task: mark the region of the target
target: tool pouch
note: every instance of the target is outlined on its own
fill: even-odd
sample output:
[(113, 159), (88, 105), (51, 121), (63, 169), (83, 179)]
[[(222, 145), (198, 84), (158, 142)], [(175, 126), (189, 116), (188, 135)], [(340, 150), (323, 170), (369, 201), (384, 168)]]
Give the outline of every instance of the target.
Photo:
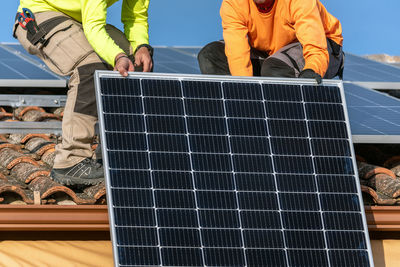
[[(39, 48), (38, 46), (39, 50), (41, 47), (46, 45), (47, 41), (51, 36), (48, 36), (48, 33), (52, 33), (50, 32), (58, 25), (68, 20), (68, 18), (64, 16), (58, 16), (60, 17), (55, 17), (47, 20), (43, 22), (38, 25), (27, 25), (27, 38), (31, 44), (35, 46), (39, 43), (40, 43)], [(17, 22), (16, 22), (14, 26), (13, 33), (13, 37), (16, 38), (16, 31), (19, 26), (18, 22)], [(16, 21), (18, 20), (16, 16)], [(29, 23), (33, 23), (35, 22), (31, 22)], [(53, 35), (54, 33), (50, 34)]]

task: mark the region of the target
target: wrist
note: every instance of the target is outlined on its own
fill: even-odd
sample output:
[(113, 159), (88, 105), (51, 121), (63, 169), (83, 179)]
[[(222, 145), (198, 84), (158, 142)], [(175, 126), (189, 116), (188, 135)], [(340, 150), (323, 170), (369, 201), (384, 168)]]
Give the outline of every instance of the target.
[(116, 65), (118, 61), (122, 58), (128, 58), (129, 60), (129, 57), (124, 53), (119, 53), (115, 58), (114, 65)]
[(153, 57), (153, 54), (154, 50), (152, 46), (148, 44), (141, 44), (137, 46), (134, 54), (136, 54), (136, 53), (139, 49), (144, 47), (147, 48), (148, 51), (151, 57)]

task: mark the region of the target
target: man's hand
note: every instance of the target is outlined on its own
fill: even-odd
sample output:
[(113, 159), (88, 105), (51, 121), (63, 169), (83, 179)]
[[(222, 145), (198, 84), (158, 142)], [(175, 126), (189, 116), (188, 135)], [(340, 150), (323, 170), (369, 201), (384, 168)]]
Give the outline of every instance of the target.
[(313, 70), (311, 69), (303, 69), (305, 70), (301, 71), (298, 77), (299, 78), (308, 78), (315, 79), (318, 85), (322, 83), (322, 77)]
[(153, 64), (152, 62), (152, 58), (148, 49), (149, 48), (143, 47), (141, 47), (136, 51), (135, 56), (135, 67), (140, 66), (143, 68), (143, 72), (150, 72), (152, 69)]
[(128, 71), (134, 71), (134, 66), (132, 62), (125, 53), (119, 53), (115, 58), (115, 65), (114, 70), (119, 71), (119, 72), (122, 76), (127, 77), (128, 75)]

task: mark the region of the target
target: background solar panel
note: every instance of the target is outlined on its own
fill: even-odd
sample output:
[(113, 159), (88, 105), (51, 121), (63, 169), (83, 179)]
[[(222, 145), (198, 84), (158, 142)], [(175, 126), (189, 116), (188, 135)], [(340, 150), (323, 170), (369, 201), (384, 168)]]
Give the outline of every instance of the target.
[[(24, 86), (29, 87), (33, 84), (36, 86), (45, 87), (49, 85), (56, 87), (66, 87), (66, 80), (63, 78), (54, 74), (44, 66), (44, 63), (40, 64), (39, 59), (33, 60), (33, 56), (28, 54), (20, 45), (6, 45), (0, 43), (0, 86)], [(8, 82), (4, 82), (5, 79)]]
[[(400, 89), (400, 68), (346, 53), (344, 81), (354, 81), (344, 83), (345, 96), (348, 104), (348, 110), (354, 143), (400, 143), (400, 120), (399, 111), (400, 101), (380, 92), (374, 91), (367, 88), (394, 89)], [(7, 68), (4, 74), (0, 73), (0, 86), (41, 86), (65, 87), (65, 79), (52, 74), (36, 56), (29, 55), (20, 44), (10, 44), (0, 43), (0, 64), (0, 68)], [(200, 74), (197, 57), (201, 47), (156, 47), (154, 55), (155, 66), (154, 71), (160, 73), (175, 73)], [(30, 71), (24, 71), (25, 78), (18, 74), (20, 67), (14, 68), (15, 62), (19, 66), (29, 66)], [(360, 84), (365, 87), (358, 86), (355, 83)], [(38, 80), (50, 78), (49, 80)], [(49, 75), (54, 77), (44, 77)]]
[(397, 141), (393, 140), (396, 143), (400, 142), (400, 103), (399, 99), (392, 97), (370, 89), (353, 84), (347, 83), (344, 85), (346, 90), (345, 92), (349, 117), (351, 124), (351, 129), (353, 136), (353, 142), (358, 136), (371, 137), (375, 136), (378, 138), (371, 138), (372, 141), (380, 139), (386, 139), (381, 137), (383, 135), (397, 137)]
[(355, 168), (348, 124), (343, 101), (343, 90), (338, 82), (329, 82), (328, 86), (298, 85), (291, 81), (285, 84), (272, 80), (239, 79), (223, 77), (205, 78), (201, 76), (174, 77), (165, 75), (139, 74), (125, 79), (108, 72), (97, 72), (98, 100), (107, 183), (115, 260), (117, 265), (130, 266), (373, 266), (370, 246)]

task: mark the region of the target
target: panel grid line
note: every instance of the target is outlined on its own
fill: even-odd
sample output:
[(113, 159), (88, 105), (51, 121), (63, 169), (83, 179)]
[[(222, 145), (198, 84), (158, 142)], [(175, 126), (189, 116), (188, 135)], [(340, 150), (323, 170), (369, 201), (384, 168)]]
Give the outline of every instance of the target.
[[(221, 119), (226, 118), (223, 116), (200, 116), (198, 115), (194, 116), (190, 115), (186, 115), (186, 117), (191, 118), (206, 118), (217, 119)], [(179, 118), (182, 117), (177, 115), (163, 114), (146, 114), (147, 116), (158, 117), (174, 117)], [(237, 117), (231, 117), (230, 115), (229, 119), (248, 120), (248, 121), (259, 120), (264, 119), (262, 118), (257, 118)], [(275, 121), (302, 121), (303, 119), (272, 118), (268, 120)], [(341, 120), (325, 120), (309, 119), (309, 121), (322, 122), (328, 122), (326, 121), (333, 122), (344, 122)], [(112, 113), (108, 112), (104, 114), (111, 115), (124, 115), (127, 113)], [(143, 115), (140, 113), (131, 113), (129, 114), (136, 115)], [(286, 103), (293, 103), (291, 102), (283, 102)]]
[[(185, 135), (192, 136), (200, 136), (219, 137), (224, 137), (227, 135), (219, 134), (196, 134), (172, 133), (174, 134), (168, 133), (156, 133), (152, 132), (148, 134), (151, 135), (155, 134), (160, 135), (166, 135), (183, 136), (187, 136)], [(322, 137), (319, 137), (317, 138), (311, 138), (311, 140), (319, 139), (320, 140), (349, 140), (346, 138), (337, 137), (339, 138)], [(143, 132), (133, 131), (105, 131), (105, 133), (124, 133), (139, 134), (143, 134)], [(231, 135), (231, 137), (248, 137), (261, 138), (261, 136), (237, 135)], [(295, 137), (285, 136), (274, 136), (283, 139), (292, 139)], [(306, 139), (308, 138), (300, 137), (298, 138), (302, 139)], [(173, 116), (169, 116), (167, 117), (171, 117)], [(120, 150), (119, 150), (117, 151), (122, 151)], [(168, 153), (173, 153), (171, 152), (170, 152)]]
[[(202, 152), (190, 152), (170, 151), (151, 151), (148, 153), (167, 154), (182, 154), (203, 155), (229, 155), (232, 153), (228, 153)], [(313, 156), (309, 155), (293, 155), (287, 154), (277, 153), (273, 155), (280, 156), (289, 156), (299, 158), (309, 158)], [(107, 151), (114, 152), (143, 152), (143, 150), (134, 150), (114, 149), (110, 149)], [(240, 153), (234, 153), (235, 155), (244, 156), (250, 156), (267, 155), (271, 155), (269, 154), (260, 154)], [(333, 156), (329, 155), (317, 155), (316, 158), (332, 158)], [(352, 158), (348, 156), (334, 156), (336, 158), (348, 159)], [(183, 134), (182, 136), (190, 136), (192, 135), (187, 135)], [(316, 140), (311, 138), (310, 138), (310, 140)]]
[[(127, 170), (144, 171), (148, 171), (148, 169), (143, 169), (137, 168), (139, 169), (125, 168), (110, 168), (110, 170)], [(236, 174), (261, 174), (258, 172), (236, 172)], [(207, 173), (219, 173), (217, 174), (232, 173), (223, 171), (220, 172), (216, 171), (207, 171)], [(297, 174), (289, 173), (282, 172), (276, 174), (285, 175), (295, 175)], [(333, 174), (336, 176), (348, 176), (348, 174)], [(171, 172), (168, 170), (155, 170), (158, 172)], [(204, 173), (204, 171), (193, 171), (193, 173)], [(180, 173), (190, 172), (191, 171), (174, 171)], [(265, 172), (262, 174), (273, 174), (273, 172)], [(332, 174), (321, 174), (319, 175), (323, 175), (327, 176)]]

